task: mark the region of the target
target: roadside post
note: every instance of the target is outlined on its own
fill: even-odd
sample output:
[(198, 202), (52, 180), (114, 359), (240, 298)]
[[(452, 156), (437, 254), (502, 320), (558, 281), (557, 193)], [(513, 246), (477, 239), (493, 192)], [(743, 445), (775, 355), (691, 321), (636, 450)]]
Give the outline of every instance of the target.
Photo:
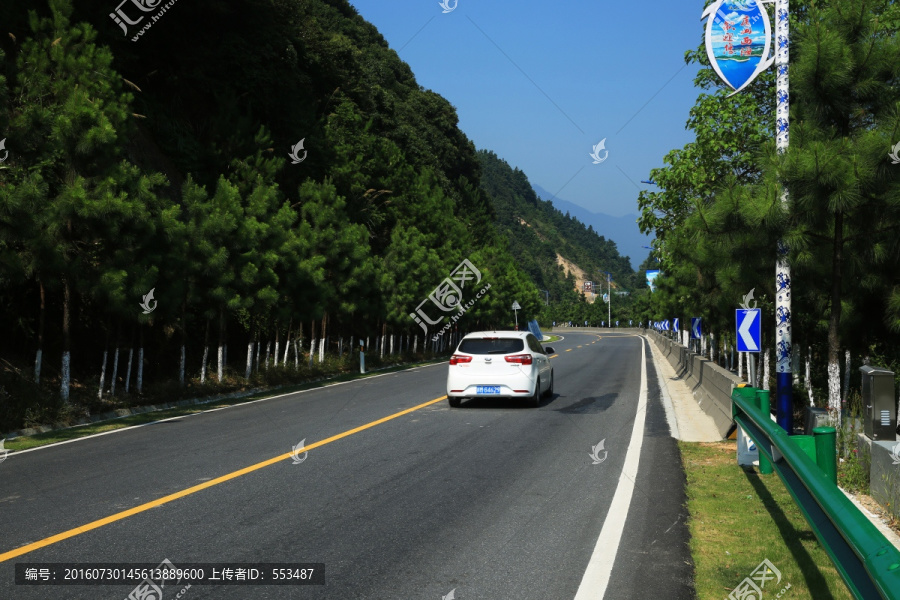
[[(776, 68), (775, 138), (777, 154), (784, 154), (789, 146), (789, 49), (790, 45), (789, 0), (715, 0), (707, 6), (701, 18), (707, 18), (705, 44), (710, 64), (721, 80), (734, 90), (729, 96), (744, 90), (758, 75), (774, 64)], [(793, 433), (792, 381), (792, 327), (791, 270), (789, 262), (789, 249), (784, 240), (778, 240), (775, 256), (775, 297), (776, 388), (775, 399), (777, 422), (789, 435)], [(763, 4), (775, 2), (774, 44), (769, 16)], [(787, 210), (789, 199), (788, 190), (784, 185), (781, 194), (781, 205)]]
[(361, 374), (365, 374), (365, 364), (364, 345), (361, 340), (360, 345), (360, 372)]
[(517, 310), (521, 309), (521, 307), (517, 301), (514, 301), (512, 308), (514, 310), (515, 316), (515, 330), (518, 331), (517, 316)]

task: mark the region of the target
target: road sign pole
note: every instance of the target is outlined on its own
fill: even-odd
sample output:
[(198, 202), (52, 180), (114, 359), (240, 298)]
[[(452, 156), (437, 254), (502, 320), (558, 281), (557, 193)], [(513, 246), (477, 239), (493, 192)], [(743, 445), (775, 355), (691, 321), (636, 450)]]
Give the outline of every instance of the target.
[[(776, 421), (789, 435), (793, 433), (792, 381), (792, 357), (791, 272), (788, 260), (788, 248), (783, 240), (778, 243), (776, 269)], [(776, 86), (776, 147), (778, 153), (783, 153), (788, 149), (789, 139), (789, 0), (776, 0), (775, 63), (777, 71)], [(782, 192), (782, 204), (788, 206), (788, 193), (785, 188)]]

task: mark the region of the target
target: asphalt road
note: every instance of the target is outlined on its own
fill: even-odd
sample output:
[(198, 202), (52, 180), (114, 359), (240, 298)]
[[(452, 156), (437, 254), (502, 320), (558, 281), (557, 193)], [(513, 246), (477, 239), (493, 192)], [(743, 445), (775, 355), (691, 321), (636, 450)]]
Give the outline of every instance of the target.
[[(599, 597), (582, 578), (604, 580), (605, 599), (693, 598), (682, 473), (676, 443), (669, 435), (651, 355), (639, 336), (564, 331), (565, 340), (554, 344), (555, 394), (535, 409), (501, 400), (474, 400), (452, 410), (444, 399), (446, 363), (278, 397), (10, 456), (0, 467), (0, 600), (125, 599), (136, 585), (77, 586), (15, 585), (15, 563), (136, 563), (157, 565), (166, 558), (176, 567), (192, 563), (323, 563), (326, 583), (320, 586), (165, 585), (162, 599), (341, 599), (566, 600)], [(296, 465), (290, 453), (303, 439), (308, 451)], [(646, 366), (646, 397), (641, 401), (642, 355)], [(591, 458), (592, 449), (603, 440), (599, 463)], [(613, 501), (619, 488), (633, 492)], [(613, 566), (604, 578), (603, 563)]]

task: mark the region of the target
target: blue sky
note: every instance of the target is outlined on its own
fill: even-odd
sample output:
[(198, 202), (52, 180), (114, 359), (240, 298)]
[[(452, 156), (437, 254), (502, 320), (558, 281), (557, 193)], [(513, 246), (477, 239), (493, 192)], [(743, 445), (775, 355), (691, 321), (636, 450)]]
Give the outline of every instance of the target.
[[(589, 210), (617, 216), (638, 212), (636, 199), (651, 168), (662, 166), (664, 154), (693, 140), (684, 125), (699, 93), (692, 83), (697, 67), (684, 65), (684, 52), (703, 42), (702, 2), (653, 0), (638, 3), (606, 0), (493, 2), (460, 0), (452, 12), (444, 14), (438, 0), (349, 0), (359, 13), (378, 28), (389, 44), (412, 69), (420, 85), (447, 98), (457, 109), (461, 128), (479, 149), (489, 149), (525, 172), (531, 182)], [(594, 165), (589, 153), (603, 137), (609, 154), (604, 162)]]

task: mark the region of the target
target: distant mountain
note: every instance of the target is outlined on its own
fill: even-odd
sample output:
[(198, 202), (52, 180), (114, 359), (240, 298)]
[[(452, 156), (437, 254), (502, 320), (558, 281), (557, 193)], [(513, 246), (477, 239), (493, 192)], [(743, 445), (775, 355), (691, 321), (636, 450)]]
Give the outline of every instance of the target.
[(537, 196), (544, 200), (552, 200), (552, 204), (563, 213), (567, 212), (587, 226), (592, 226), (596, 233), (614, 242), (622, 255), (629, 258), (632, 268), (638, 268), (651, 252), (642, 246), (650, 246), (652, 237), (641, 233), (637, 224), (638, 214), (630, 214), (620, 217), (615, 217), (601, 213), (592, 212), (576, 204), (557, 197), (538, 185), (532, 184)]
[(511, 166), (492, 151), (478, 150), (478, 156), (482, 171), (481, 188), (490, 197), (495, 215), (495, 225), (508, 239), (510, 252), (520, 267), (541, 290), (547, 290), (552, 301), (573, 302), (576, 298), (576, 290), (581, 293), (584, 281), (606, 281), (605, 271), (612, 273), (613, 288), (636, 289), (645, 286), (643, 276), (635, 272), (628, 258), (620, 254), (613, 239), (599, 236), (592, 227), (565, 213), (551, 203), (540, 199), (523, 171)]

